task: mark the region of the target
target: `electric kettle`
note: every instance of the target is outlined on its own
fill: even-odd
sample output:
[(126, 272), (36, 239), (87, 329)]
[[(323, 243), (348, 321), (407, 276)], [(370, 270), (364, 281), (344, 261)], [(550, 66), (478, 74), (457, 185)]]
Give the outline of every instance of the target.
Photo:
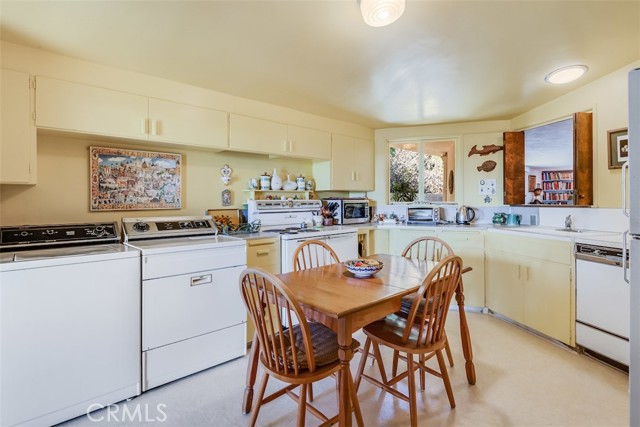
[(475, 211), (471, 208), (464, 205), (460, 206), (456, 214), (456, 223), (461, 224), (467, 224), (471, 222), (475, 217)]

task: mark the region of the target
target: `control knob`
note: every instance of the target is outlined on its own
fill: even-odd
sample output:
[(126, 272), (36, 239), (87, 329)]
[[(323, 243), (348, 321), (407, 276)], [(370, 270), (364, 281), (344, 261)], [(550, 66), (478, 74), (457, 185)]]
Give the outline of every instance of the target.
[(151, 228), (150, 227), (147, 223), (143, 222), (136, 222), (138, 223), (134, 223), (133, 228), (135, 231), (140, 232), (145, 232), (149, 230)]

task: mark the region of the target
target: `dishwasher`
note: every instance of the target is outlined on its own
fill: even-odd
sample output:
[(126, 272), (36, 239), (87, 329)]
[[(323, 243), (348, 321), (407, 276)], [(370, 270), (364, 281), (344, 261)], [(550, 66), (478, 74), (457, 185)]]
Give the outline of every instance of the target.
[(581, 350), (624, 369), (629, 363), (630, 293), (629, 285), (623, 279), (622, 268), (623, 262), (628, 262), (628, 253), (623, 256), (623, 250), (618, 248), (576, 243), (575, 251), (576, 267), (576, 343)]

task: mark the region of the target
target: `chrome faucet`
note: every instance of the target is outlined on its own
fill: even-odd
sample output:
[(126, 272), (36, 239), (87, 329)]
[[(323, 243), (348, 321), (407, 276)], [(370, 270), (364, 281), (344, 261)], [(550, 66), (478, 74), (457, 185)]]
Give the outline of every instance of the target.
[(570, 230), (572, 227), (572, 220), (571, 215), (568, 215), (565, 219), (565, 229), (566, 229)]

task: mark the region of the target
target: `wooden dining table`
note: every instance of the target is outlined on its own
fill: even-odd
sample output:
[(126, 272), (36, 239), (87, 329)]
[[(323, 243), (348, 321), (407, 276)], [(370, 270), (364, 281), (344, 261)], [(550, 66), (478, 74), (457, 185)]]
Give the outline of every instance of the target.
[[(307, 318), (323, 324), (336, 332), (339, 346), (339, 355), (341, 366), (338, 377), (339, 409), (339, 426), (352, 426), (351, 409), (355, 412), (357, 425), (363, 425), (358, 404), (350, 406), (350, 395), (354, 390), (350, 364), (354, 352), (351, 348), (353, 333), (369, 323), (400, 310), (402, 298), (417, 291), (425, 277), (436, 264), (435, 262), (415, 260), (395, 255), (378, 254), (367, 257), (379, 260), (384, 265), (381, 271), (368, 278), (359, 278), (350, 273), (342, 263), (277, 275), (294, 294), (304, 311)], [(472, 359), (471, 343), (464, 310), (464, 298), (462, 282), (456, 290), (456, 300), (459, 306), (461, 335), (467, 377), (469, 384), (475, 384), (475, 370)], [(249, 359), (243, 403), (243, 413), (250, 413), (253, 399), (253, 391), (258, 365), (259, 345), (258, 340), (254, 337), (249, 355)], [(463, 272), (471, 270), (467, 267)]]

